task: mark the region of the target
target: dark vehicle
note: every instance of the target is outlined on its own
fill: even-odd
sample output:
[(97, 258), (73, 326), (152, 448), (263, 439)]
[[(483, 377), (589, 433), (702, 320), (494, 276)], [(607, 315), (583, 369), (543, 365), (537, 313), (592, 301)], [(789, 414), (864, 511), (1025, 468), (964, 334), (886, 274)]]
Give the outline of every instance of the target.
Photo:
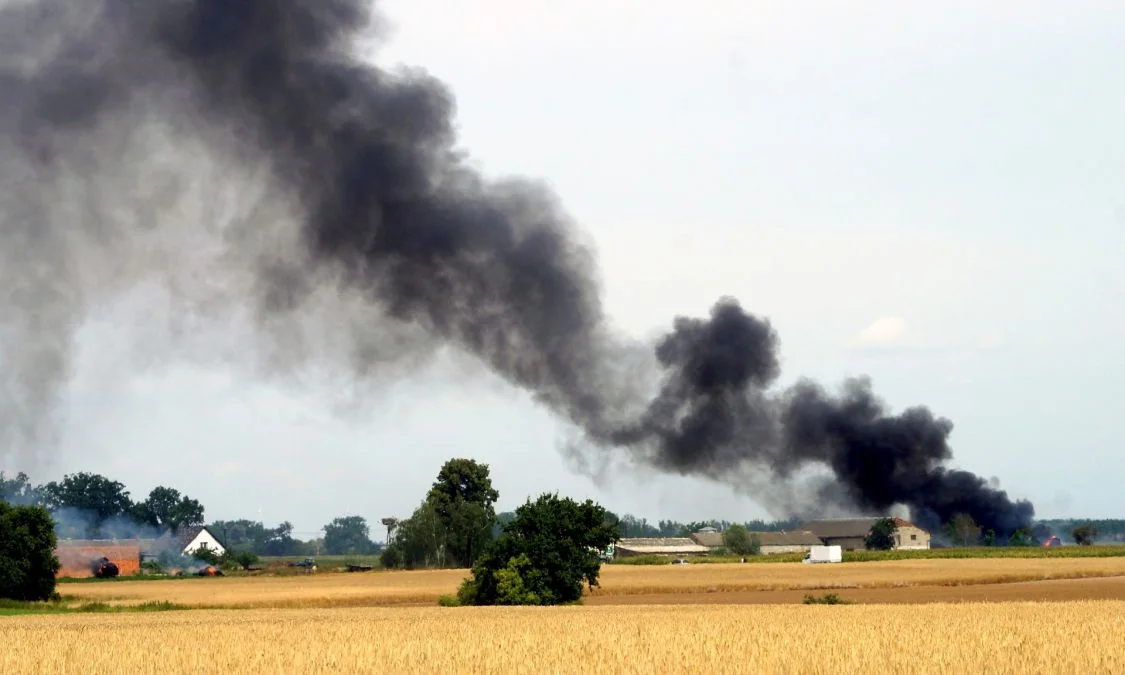
[(117, 565), (105, 557), (93, 562), (93, 573), (96, 578), (111, 578), (119, 576), (119, 569)]
[(316, 572), (317, 566), (315, 560), (311, 558), (305, 558), (304, 560), (296, 562), (290, 563), (290, 566), (304, 569), (308, 573)]

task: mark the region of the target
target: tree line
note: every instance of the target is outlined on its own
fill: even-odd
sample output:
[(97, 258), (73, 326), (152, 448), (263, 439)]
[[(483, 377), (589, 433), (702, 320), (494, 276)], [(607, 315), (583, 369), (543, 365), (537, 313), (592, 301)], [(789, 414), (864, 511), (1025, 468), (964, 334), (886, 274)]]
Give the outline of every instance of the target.
[(1068, 540), (1076, 544), (1089, 546), (1100, 540), (1107, 541), (1125, 541), (1125, 520), (1110, 519), (1094, 520), (1060, 519), (1038, 521), (1029, 529), (1019, 528), (1005, 542), (1000, 542), (992, 529), (985, 529), (978, 525), (972, 517), (966, 514), (958, 514), (943, 526), (941, 533), (949, 544), (956, 546), (994, 546), (1000, 543), (1010, 546), (1037, 546), (1048, 542), (1054, 537), (1058, 537), (1060, 543)]
[(62, 539), (151, 538), (182, 527), (205, 525), (231, 550), (269, 556), (304, 556), (324, 554), (363, 555), (378, 553), (382, 548), (370, 539), (370, 527), (362, 516), (339, 516), (323, 527), (323, 538), (304, 541), (293, 538), (293, 523), (283, 522), (275, 528), (267, 528), (263, 523), (244, 519), (206, 523), (203, 503), (171, 487), (157, 486), (142, 500), (134, 500), (124, 483), (94, 473), (82, 472), (66, 475), (60, 480), (37, 485), (23, 472), (11, 477), (0, 471), (0, 500), (14, 506), (43, 506), (51, 516), (56, 537)]
[(144, 500), (134, 501), (125, 485), (101, 475), (85, 472), (65, 475), (62, 480), (39, 485), (32, 484), (27, 474), (21, 472), (11, 479), (0, 471), (0, 499), (14, 505), (38, 505), (47, 508), (54, 517), (58, 536), (62, 538), (96, 538), (137, 536), (142, 531), (159, 530), (203, 523), (204, 509), (201, 503), (172, 488), (161, 486), (154, 488)]

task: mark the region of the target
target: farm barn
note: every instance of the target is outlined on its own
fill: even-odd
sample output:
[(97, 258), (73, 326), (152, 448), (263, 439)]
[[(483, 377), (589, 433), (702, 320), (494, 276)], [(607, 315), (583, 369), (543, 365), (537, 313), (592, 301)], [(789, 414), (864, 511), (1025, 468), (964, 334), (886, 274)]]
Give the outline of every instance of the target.
[(753, 532), (759, 539), (761, 546), (761, 553), (765, 555), (789, 553), (800, 553), (807, 552), (814, 546), (823, 546), (822, 540), (811, 531), (793, 531), (791, 532)]
[(691, 539), (686, 538), (631, 538), (618, 541), (614, 550), (614, 557), (620, 558), (625, 557), (649, 555), (658, 555), (678, 557), (705, 555), (711, 551), (708, 547), (699, 545)]
[(691, 534), (691, 538), (696, 544), (707, 547), (709, 549), (715, 549), (723, 546), (722, 537), (722, 533), (714, 528), (708, 527)]
[[(867, 518), (839, 519), (812, 521), (802, 525), (802, 529), (811, 532), (821, 539), (825, 545), (839, 545), (845, 550), (866, 550), (865, 539), (871, 528), (879, 518), (869, 517)], [(931, 536), (929, 532), (908, 521), (897, 517), (892, 519), (897, 526), (893, 536), (895, 541), (894, 548), (902, 550), (930, 549)]]
[[(764, 555), (787, 553), (807, 552), (813, 546), (819, 546), (824, 543), (814, 533), (807, 531), (779, 532), (772, 531), (764, 532), (755, 531), (750, 533), (758, 537), (761, 547), (760, 552)], [(712, 550), (723, 547), (722, 534), (712, 528), (707, 528), (695, 533), (691, 537), (693, 541)]]
[(94, 565), (104, 557), (116, 565), (120, 575), (133, 575), (139, 573), (141, 555), (139, 543), (133, 542), (123, 542), (111, 540), (61, 540), (56, 548), (56, 554), (61, 564), (56, 577), (85, 578), (94, 576)]

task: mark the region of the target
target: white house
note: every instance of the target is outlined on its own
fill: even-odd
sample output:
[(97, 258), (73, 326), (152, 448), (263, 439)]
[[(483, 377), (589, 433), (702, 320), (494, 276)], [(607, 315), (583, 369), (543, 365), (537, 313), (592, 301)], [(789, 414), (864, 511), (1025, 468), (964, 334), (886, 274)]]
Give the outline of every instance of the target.
[(208, 528), (201, 526), (184, 526), (172, 531), (171, 529), (154, 542), (156, 550), (165, 549), (172, 549), (183, 555), (188, 556), (206, 547), (220, 556), (228, 550)]

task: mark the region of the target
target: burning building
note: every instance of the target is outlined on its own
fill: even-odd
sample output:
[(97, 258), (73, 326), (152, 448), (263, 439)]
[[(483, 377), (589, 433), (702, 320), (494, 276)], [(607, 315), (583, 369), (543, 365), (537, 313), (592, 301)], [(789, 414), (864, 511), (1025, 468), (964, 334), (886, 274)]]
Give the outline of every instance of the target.
[[(110, 540), (61, 540), (56, 548), (56, 555), (61, 563), (56, 577), (86, 578), (97, 576), (99, 567), (108, 570), (100, 576), (134, 575), (140, 572), (141, 552), (139, 543)], [(108, 573), (110, 569), (109, 564), (116, 567), (117, 574)]]

